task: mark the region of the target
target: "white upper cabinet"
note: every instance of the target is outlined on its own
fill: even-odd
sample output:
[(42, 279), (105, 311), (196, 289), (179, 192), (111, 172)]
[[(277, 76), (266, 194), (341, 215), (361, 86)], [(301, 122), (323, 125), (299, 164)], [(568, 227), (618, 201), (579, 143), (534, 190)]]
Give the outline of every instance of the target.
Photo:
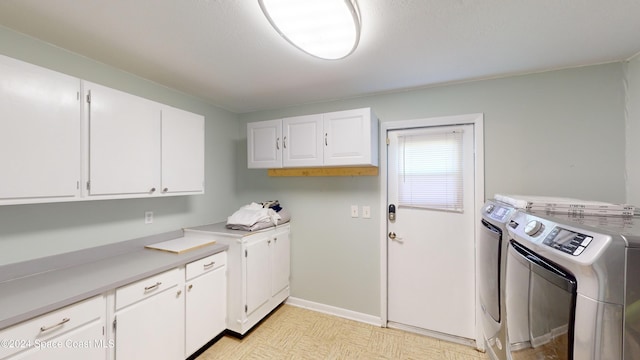
[(0, 55), (0, 165), (3, 173), (0, 177), (0, 205), (88, 200), (200, 194), (204, 193), (205, 153), (204, 117), (97, 84), (85, 81)]
[(84, 82), (84, 90), (87, 95), (89, 126), (89, 195), (104, 195), (153, 194), (160, 191), (161, 147), (161, 113), (160, 106), (154, 102), (97, 84)]
[(323, 115), (325, 136), (324, 141), (324, 165), (329, 166), (360, 165), (378, 165), (378, 122), (376, 117), (369, 108), (360, 109), (327, 113)]
[(0, 203), (5, 204), (39, 202), (55, 199), (74, 199), (79, 196), (81, 145), (80, 130), (81, 118), (79, 100), (80, 80), (72, 77), (0, 55), (0, 165), (2, 172), (0, 179)]
[(378, 119), (369, 107), (352, 110), (342, 111), (250, 123), (247, 126), (248, 168), (278, 168), (336, 166), (378, 166)]
[(283, 167), (323, 166), (323, 148), (322, 143), (323, 123), (323, 118), (321, 114), (313, 115), (286, 118), (282, 120), (283, 135), (282, 160)]
[(162, 110), (161, 137), (161, 145), (162, 149), (161, 156), (161, 172), (162, 194), (197, 193), (204, 193), (205, 145), (205, 121), (203, 116), (175, 108), (164, 106)]
[(282, 167), (282, 120), (271, 120), (251, 123), (247, 124), (247, 141), (248, 163), (248, 168), (278, 168)]

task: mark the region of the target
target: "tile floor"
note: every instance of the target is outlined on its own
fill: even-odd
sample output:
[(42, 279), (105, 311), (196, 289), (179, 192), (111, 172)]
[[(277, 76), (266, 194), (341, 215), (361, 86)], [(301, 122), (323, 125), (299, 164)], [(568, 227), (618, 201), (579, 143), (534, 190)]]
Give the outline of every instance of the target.
[(226, 335), (198, 357), (197, 360), (271, 359), (409, 359), (434, 360), (489, 360), (488, 356), (469, 347), (399, 330), (378, 327), (289, 305), (284, 305), (279, 308), (241, 340)]

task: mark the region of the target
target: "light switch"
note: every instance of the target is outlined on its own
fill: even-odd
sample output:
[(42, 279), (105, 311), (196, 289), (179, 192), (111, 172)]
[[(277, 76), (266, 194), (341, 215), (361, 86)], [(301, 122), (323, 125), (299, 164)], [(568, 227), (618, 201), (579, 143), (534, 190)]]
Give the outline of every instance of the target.
[(351, 205), (351, 216), (352, 218), (356, 218), (359, 217), (358, 205)]
[(370, 219), (371, 218), (370, 207), (371, 206), (363, 206), (362, 209), (362, 217), (366, 219)]

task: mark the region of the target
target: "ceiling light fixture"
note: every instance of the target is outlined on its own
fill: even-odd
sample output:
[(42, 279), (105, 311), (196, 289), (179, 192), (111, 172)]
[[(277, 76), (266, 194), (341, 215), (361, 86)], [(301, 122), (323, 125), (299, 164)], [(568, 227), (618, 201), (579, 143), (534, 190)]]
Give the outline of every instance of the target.
[(258, 0), (260, 7), (271, 24), (282, 37), (301, 50), (311, 55), (324, 59), (334, 60), (344, 58), (353, 52), (358, 45), (360, 34), (360, 14), (355, 0)]

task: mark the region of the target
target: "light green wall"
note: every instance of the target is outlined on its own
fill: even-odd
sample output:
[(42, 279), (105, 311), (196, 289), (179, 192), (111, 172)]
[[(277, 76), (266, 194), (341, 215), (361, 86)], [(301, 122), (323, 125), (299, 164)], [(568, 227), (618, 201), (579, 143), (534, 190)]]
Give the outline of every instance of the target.
[(627, 155), (626, 159), (627, 171), (627, 202), (640, 206), (640, 53), (630, 60), (626, 65), (626, 81), (627, 89), (626, 104), (627, 130), (626, 134), (627, 138)]
[[(480, 112), (485, 114), (485, 152), (486, 196), (491, 197), (495, 192), (567, 196), (617, 202), (625, 201), (625, 166), (624, 65), (611, 64), (401, 92), (239, 115), (219, 109), (199, 99), (175, 91), (0, 27), (0, 53), (201, 114), (206, 116), (207, 191), (205, 195), (159, 199), (98, 201), (0, 207), (0, 265), (7, 263), (223, 220), (241, 205), (253, 201), (279, 199), (292, 213), (292, 296), (372, 315), (380, 315), (379, 223), (383, 215), (378, 177), (310, 178), (269, 178), (264, 170), (246, 170), (245, 122), (360, 107), (373, 107), (382, 122)], [(372, 206), (372, 219), (350, 218), (349, 209), (352, 204)], [(144, 210), (154, 210), (155, 224), (143, 225)]]
[[(361, 107), (373, 107), (382, 122), (472, 113), (484, 113), (485, 155), (485, 195), (488, 199), (496, 193), (510, 193), (573, 197), (616, 202), (625, 201), (624, 167), (624, 73), (622, 63), (610, 64), (431, 88), (344, 100), (240, 115), (241, 120), (246, 122)], [(380, 315), (380, 237), (379, 222), (383, 220), (385, 204), (379, 204), (379, 177), (315, 178), (269, 178), (264, 170), (248, 170), (245, 163), (238, 163), (239, 182), (237, 191), (245, 202), (275, 198), (292, 211), (292, 296), (372, 315)], [(351, 219), (349, 209), (351, 204), (372, 206), (372, 219)], [(246, 158), (246, 137), (238, 146), (239, 158)]]
[[(238, 134), (238, 116), (215, 107), (202, 100), (150, 82), (132, 75), (0, 27), (0, 54), (8, 56), (84, 79), (99, 83), (180, 108), (204, 115), (206, 131), (206, 186), (205, 195), (185, 196), (157, 199), (104, 200), (99, 201), (24, 205), (0, 206), (0, 265), (108, 243), (122, 241), (148, 235), (177, 230), (183, 227), (199, 225), (226, 220), (230, 210), (239, 207), (234, 189), (236, 164), (240, 161), (235, 151)], [(147, 209), (154, 212), (154, 224), (144, 225), (144, 213)]]

